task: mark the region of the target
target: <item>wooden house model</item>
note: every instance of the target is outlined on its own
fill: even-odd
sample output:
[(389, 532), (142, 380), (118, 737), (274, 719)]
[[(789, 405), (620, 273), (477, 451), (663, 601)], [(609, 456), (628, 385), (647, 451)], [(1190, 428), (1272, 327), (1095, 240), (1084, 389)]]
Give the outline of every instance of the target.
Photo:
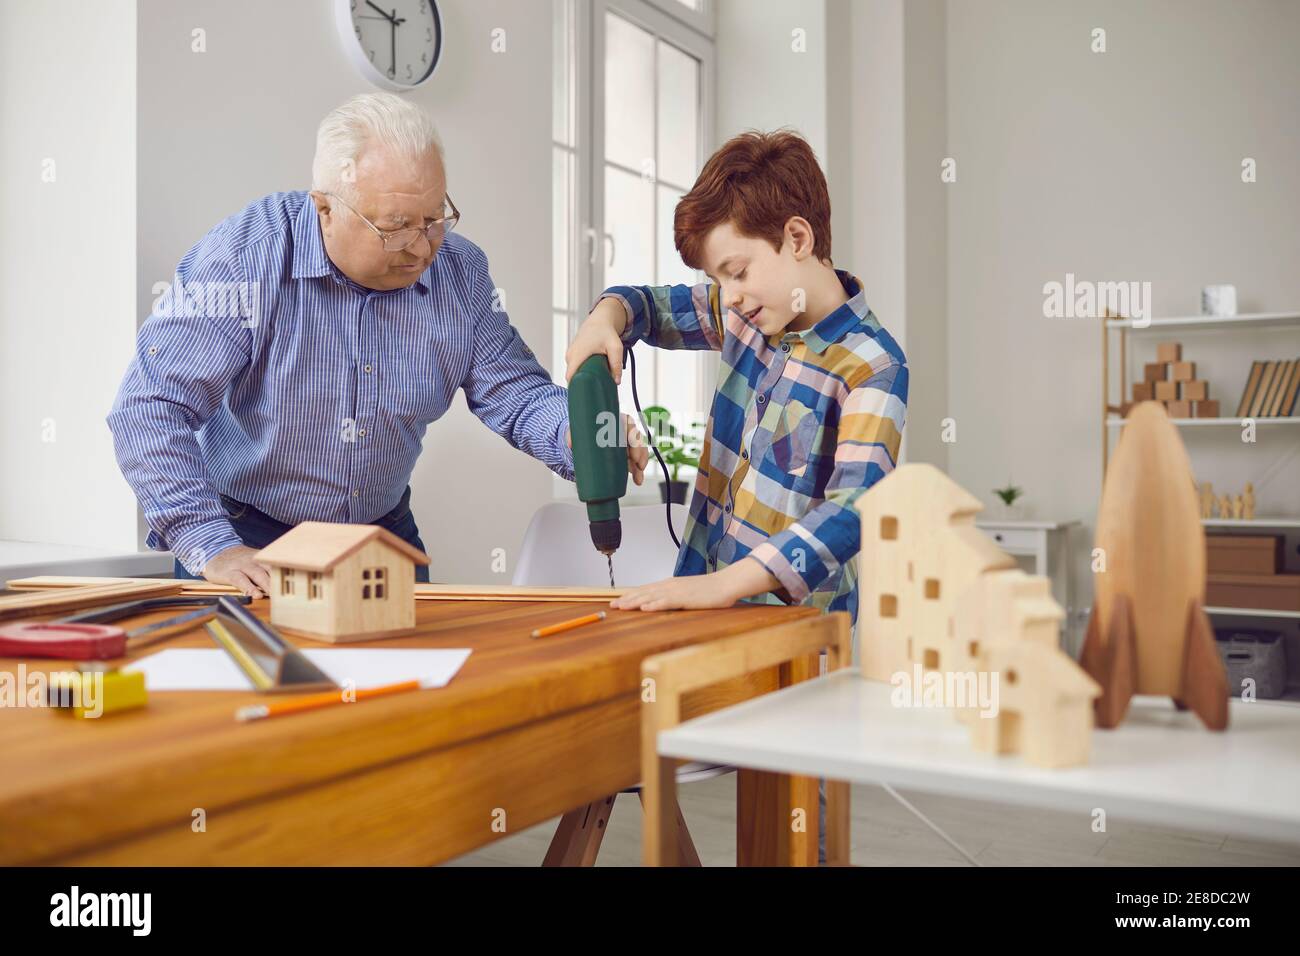
[(348, 642), (392, 636), (415, 626), (414, 567), (430, 563), (426, 555), (380, 526), (304, 521), (258, 552), (255, 559), (271, 568), (271, 625), (330, 642)]
[(1044, 767), (1068, 766), (1088, 761), (1095, 700), (1102, 690), (1058, 645), (1064, 611), (1052, 597), (1049, 579), (1025, 573), (973, 523), (983, 505), (936, 467), (921, 463), (899, 466), (856, 501), (863, 528), (859, 572), (858, 659), (863, 677), (885, 681), (914, 670), (971, 676), (997, 681), (997, 704), (990, 715), (973, 706), (954, 707), (954, 715), (969, 727), (974, 748), (995, 753), (1020, 753), (1027, 762)]

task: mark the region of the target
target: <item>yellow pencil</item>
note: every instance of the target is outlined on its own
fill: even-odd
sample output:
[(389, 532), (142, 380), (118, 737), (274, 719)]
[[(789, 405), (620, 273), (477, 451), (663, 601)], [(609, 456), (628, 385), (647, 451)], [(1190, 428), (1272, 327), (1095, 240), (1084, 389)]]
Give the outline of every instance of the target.
[(592, 623), (606, 619), (606, 612), (601, 611), (589, 615), (533, 630), (531, 634), (531, 638), (540, 638), (549, 636)]

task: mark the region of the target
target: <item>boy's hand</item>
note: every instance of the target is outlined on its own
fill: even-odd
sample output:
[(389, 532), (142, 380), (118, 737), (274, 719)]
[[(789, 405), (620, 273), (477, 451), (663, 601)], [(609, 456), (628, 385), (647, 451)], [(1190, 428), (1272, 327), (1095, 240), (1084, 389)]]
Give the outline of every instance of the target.
[[(643, 484), (645, 470), (648, 465), (649, 450), (642, 435), (637, 428), (631, 415), (623, 414), (624, 429), (627, 436), (627, 446), (628, 468), (635, 484), (639, 486)], [(572, 450), (572, 439), (571, 432), (566, 428), (566, 444)]]
[(570, 381), (584, 361), (592, 355), (605, 355), (615, 383), (620, 384), (624, 349), (621, 339), (627, 320), (626, 309), (617, 298), (607, 298), (599, 301), (580, 327), (576, 336), (566, 351), (566, 382)]
[(780, 582), (755, 560), (743, 560), (720, 571), (707, 574), (676, 577), (630, 589), (621, 596), (612, 600), (610, 606), (616, 609), (655, 611), (678, 609), (701, 609), (730, 607), (741, 599), (780, 587)]

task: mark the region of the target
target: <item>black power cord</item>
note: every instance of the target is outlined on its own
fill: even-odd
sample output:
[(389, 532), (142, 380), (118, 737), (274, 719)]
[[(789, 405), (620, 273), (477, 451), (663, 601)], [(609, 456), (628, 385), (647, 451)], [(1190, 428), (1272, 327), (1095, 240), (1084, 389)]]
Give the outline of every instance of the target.
[(645, 432), (652, 450), (662, 470), (667, 490), (665, 497), (666, 520), (670, 536), (679, 551), (682, 545), (673, 528), (671, 509), (671, 486), (667, 466), (657, 446), (656, 436), (652, 433), (642, 411), (637, 389), (636, 367), (633, 347), (629, 346), (624, 349), (624, 368), (630, 361), (631, 371), (631, 385), (633, 398), (639, 424)]

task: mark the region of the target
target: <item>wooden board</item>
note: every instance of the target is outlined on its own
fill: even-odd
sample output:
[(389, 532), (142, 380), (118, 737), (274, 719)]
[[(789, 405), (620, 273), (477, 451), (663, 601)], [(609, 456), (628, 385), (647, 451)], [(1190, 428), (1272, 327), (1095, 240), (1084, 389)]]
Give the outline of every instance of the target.
[(180, 592), (180, 583), (173, 580), (151, 580), (144, 583), (116, 583), (59, 589), (53, 592), (47, 591), (0, 596), (0, 621), (18, 618), (54, 615), (85, 608), (118, 603), (130, 600), (176, 594)]
[(625, 593), (627, 588), (550, 587), (499, 585), (460, 585), (416, 583), (415, 588), (415, 600), (543, 601), (594, 602), (608, 601)]
[(147, 578), (91, 577), (47, 575), (8, 580), (5, 585), (8, 589), (16, 591), (38, 591), (97, 585), (128, 583), (142, 584), (163, 582), (179, 584), (181, 594), (237, 594), (242, 593), (238, 587), (201, 580)]

